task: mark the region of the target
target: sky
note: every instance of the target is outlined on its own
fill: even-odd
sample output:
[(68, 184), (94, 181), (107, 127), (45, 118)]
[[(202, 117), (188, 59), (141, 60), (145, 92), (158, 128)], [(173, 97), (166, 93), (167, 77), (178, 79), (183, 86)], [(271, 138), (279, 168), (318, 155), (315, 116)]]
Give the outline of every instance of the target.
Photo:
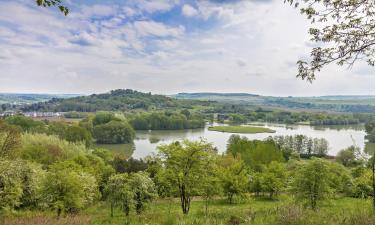
[(375, 94), (375, 79), (374, 68), (360, 62), (351, 69), (332, 65), (322, 70), (312, 84), (296, 78), (297, 70), (296, 61), (308, 57), (312, 45), (307, 34), (310, 24), (296, 9), (284, 3), (284, 0), (82, 0), (64, 0), (71, 12), (65, 17), (55, 9), (49, 9), (37, 7), (34, 0), (0, 0), (0, 92), (31, 93), (72, 93), (79, 94), (102, 93), (113, 89), (126, 88), (161, 94), (172, 94), (182, 92), (242, 92), (265, 95), (283, 96), (356, 95)]

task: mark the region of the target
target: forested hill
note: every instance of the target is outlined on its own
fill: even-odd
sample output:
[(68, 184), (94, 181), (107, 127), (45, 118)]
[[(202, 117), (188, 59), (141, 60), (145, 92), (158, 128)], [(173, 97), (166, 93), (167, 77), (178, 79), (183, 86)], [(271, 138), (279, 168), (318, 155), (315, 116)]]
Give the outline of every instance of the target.
[(0, 93), (0, 104), (14, 104), (18, 105), (35, 103), (40, 102), (51, 100), (53, 98), (69, 98), (79, 96), (75, 94), (38, 94), (18, 93)]
[(238, 93), (180, 93), (173, 96), (178, 99), (208, 100), (221, 102), (225, 103), (247, 105), (263, 107), (275, 107), (285, 109), (324, 111), (339, 112), (346, 112), (357, 113), (355, 112), (371, 113), (375, 112), (375, 96), (369, 95), (364, 95), (360, 96), (350, 95), (325, 96), (311, 97), (283, 97), (263, 96), (254, 94)]
[(205, 104), (205, 101), (189, 100), (181, 100), (162, 95), (157, 95), (149, 93), (144, 93), (129, 89), (119, 89), (117, 90), (113, 90), (107, 93), (98, 94), (94, 94), (87, 96), (82, 96), (66, 99), (54, 98), (46, 102), (41, 102), (25, 106), (21, 109), (24, 111), (57, 111), (61, 112), (76, 111), (83, 112), (106, 111), (141, 109), (149, 110), (150, 109), (187, 108), (194, 104)]

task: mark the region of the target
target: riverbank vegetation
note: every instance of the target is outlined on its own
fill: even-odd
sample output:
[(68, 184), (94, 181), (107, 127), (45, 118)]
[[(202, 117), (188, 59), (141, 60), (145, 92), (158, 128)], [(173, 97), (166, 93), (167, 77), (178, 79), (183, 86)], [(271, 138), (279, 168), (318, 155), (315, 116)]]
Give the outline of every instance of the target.
[[(219, 154), (213, 145), (203, 140), (197, 141), (186, 140), (158, 146), (158, 154), (149, 156), (142, 160), (123, 158), (103, 149), (93, 149), (83, 141), (68, 140), (69, 136), (35, 132), (22, 128), (21, 124), (9, 119), (0, 122), (0, 201), (1, 222), (5, 224), (26, 224), (33, 220), (33, 224), (66, 224), (69, 217), (70, 224), (174, 224), (178, 221), (184, 224), (372, 224), (374, 216), (370, 199), (374, 197), (373, 182), (373, 159), (358, 152), (355, 147), (342, 150), (336, 159), (326, 157), (328, 145), (321, 139), (312, 139), (302, 135), (269, 138), (265, 140), (249, 140), (238, 135), (232, 135), (228, 141), (227, 149), (224, 154)], [(88, 120), (83, 120), (81, 126), (94, 127), (122, 120), (115, 115), (101, 114)], [(368, 124), (368, 131), (373, 131)]]
[(247, 126), (211, 126), (213, 127), (208, 127), (208, 130), (213, 131), (223, 132), (234, 133), (253, 133), (251, 134), (260, 133), (274, 133), (275, 131), (271, 129), (265, 127)]

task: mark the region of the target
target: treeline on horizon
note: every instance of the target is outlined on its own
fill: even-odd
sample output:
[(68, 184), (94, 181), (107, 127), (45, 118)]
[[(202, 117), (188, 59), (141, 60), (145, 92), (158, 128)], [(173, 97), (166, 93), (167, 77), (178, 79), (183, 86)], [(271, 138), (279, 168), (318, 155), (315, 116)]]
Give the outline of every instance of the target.
[[(120, 212), (126, 219), (133, 215), (146, 214), (151, 202), (157, 199), (165, 200), (177, 198), (180, 202), (179, 206), (182, 214), (189, 214), (193, 197), (198, 197), (209, 207), (209, 203), (218, 197), (229, 204), (247, 204), (246, 199), (253, 198), (280, 199), (283, 195), (296, 200), (295, 207), (301, 204), (314, 210), (319, 209), (325, 201), (344, 196), (357, 199), (375, 198), (373, 175), (374, 160), (356, 147), (352, 146), (339, 152), (335, 159), (327, 158), (328, 144), (324, 139), (313, 139), (303, 135), (289, 136), (278, 136), (262, 140), (249, 140), (238, 135), (232, 135), (228, 141), (227, 149), (224, 154), (219, 154), (212, 144), (203, 141), (191, 141), (187, 140), (159, 146), (157, 155), (147, 157), (143, 160), (127, 159), (103, 149), (93, 148), (85, 142), (78, 126), (87, 132), (85, 126), (92, 128), (96, 140), (105, 140), (110, 136), (126, 136), (126, 132), (109, 135), (106, 126), (116, 125), (116, 130), (121, 130), (124, 121), (114, 114), (102, 113), (88, 119), (82, 120), (80, 124), (47, 124), (43, 122), (33, 121), (28, 118), (10, 117), (0, 121), (0, 196), (0, 212), (7, 217), (15, 212), (32, 211), (48, 213), (52, 211), (58, 216), (76, 215), (88, 208), (100, 204), (107, 204), (108, 216)], [(367, 140), (372, 143), (375, 139), (375, 122), (366, 125)], [(42, 132), (37, 129), (48, 129)], [(135, 219), (142, 220), (143, 216)], [(368, 152), (370, 156), (374, 153)]]
[[(177, 99), (161, 95), (156, 95), (149, 93), (144, 93), (128, 89), (124, 90), (119, 89), (103, 94), (95, 94), (88, 96), (83, 96), (66, 99), (55, 98), (49, 101), (26, 105), (21, 106), (17, 105), (5, 104), (1, 105), (0, 111), (13, 110), (22, 110), (26, 112), (38, 111), (65, 112), (67, 117), (73, 116), (72, 112), (76, 112), (75, 117), (78, 113), (104, 111), (129, 112), (145, 111), (143, 112), (173, 111), (186, 109), (194, 112), (198, 112), (204, 115), (206, 119), (210, 120), (213, 114), (220, 114), (219, 121), (225, 120), (236, 123), (253, 122), (261, 121), (262, 122), (271, 122), (291, 124), (295, 123), (306, 122), (312, 125), (342, 125), (362, 123), (368, 122), (372, 115), (368, 113), (338, 113), (306, 112), (294, 112), (288, 111), (288, 108), (299, 108), (298, 106), (294, 107), (288, 107), (285, 109), (274, 109), (264, 108), (254, 105), (249, 105), (233, 102), (233, 103), (213, 101), (192, 100), (186, 99)], [(345, 107), (344, 105), (334, 104), (338, 107)], [(354, 105), (358, 110), (360, 105)], [(300, 104), (311, 104), (309, 103), (297, 103)], [(325, 111), (331, 109), (321, 109)]]

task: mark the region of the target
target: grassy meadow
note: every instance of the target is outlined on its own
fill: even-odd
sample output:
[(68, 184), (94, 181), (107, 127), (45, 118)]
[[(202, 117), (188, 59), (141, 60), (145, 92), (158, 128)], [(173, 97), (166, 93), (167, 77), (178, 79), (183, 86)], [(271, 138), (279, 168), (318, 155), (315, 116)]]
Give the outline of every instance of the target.
[(117, 208), (113, 217), (110, 216), (110, 207), (105, 203), (98, 203), (91, 207), (75, 215), (64, 216), (57, 218), (54, 212), (22, 211), (8, 215), (3, 215), (1, 224), (8, 225), (24, 225), (28, 224), (39, 225), (120, 225), (128, 224), (141, 225), (223, 225), (235, 225), (239, 224), (258, 225), (269, 225), (273, 224), (288, 225), (367, 225), (375, 224), (375, 215), (372, 210), (370, 200), (347, 198), (340, 198), (320, 203), (320, 207), (315, 211), (307, 209), (300, 205), (291, 198), (282, 195), (278, 200), (273, 200), (261, 198), (250, 198), (240, 203), (234, 204), (230, 204), (224, 199), (218, 199), (211, 201), (206, 215), (205, 201), (197, 199), (192, 202), (190, 214), (186, 215), (182, 214), (179, 204), (178, 199), (168, 200), (157, 200), (147, 206), (147, 210), (142, 215), (137, 215), (133, 212), (127, 217)]
[(248, 126), (212, 126), (214, 127), (209, 127), (208, 130), (213, 131), (223, 132), (234, 133), (248, 133), (252, 134), (257, 133), (274, 133), (275, 131), (269, 128), (264, 127)]

